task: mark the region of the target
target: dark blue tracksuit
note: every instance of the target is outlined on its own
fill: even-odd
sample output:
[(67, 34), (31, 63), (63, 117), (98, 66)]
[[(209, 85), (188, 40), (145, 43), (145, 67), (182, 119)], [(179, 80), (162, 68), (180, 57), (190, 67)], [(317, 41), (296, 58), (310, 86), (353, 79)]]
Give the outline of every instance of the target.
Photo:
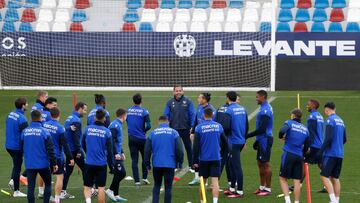
[(23, 160), (23, 154), (21, 146), (21, 134), (23, 130), (27, 127), (28, 127), (28, 123), (26, 118), (22, 109), (16, 109), (16, 110), (8, 114), (6, 121), (6, 138), (5, 147), (8, 152), (12, 158), (13, 162), (13, 166), (11, 178), (14, 182), (14, 189), (15, 191), (19, 190), (19, 181), (21, 169), (21, 167)]
[(193, 103), (189, 98), (183, 96), (178, 100), (174, 97), (169, 100), (165, 106), (164, 113), (168, 118), (170, 122), (170, 127), (176, 130), (179, 134), (184, 144), (187, 154), (188, 162), (189, 166), (192, 166), (192, 149), (190, 137), (190, 128), (194, 127), (195, 119), (196, 115)]
[(90, 111), (90, 113), (88, 115), (87, 125), (94, 125), (95, 123), (95, 119), (96, 111), (99, 110), (104, 110), (106, 113), (105, 119), (106, 117), (105, 124), (104, 122), (105, 127), (108, 127), (110, 124), (110, 115), (108, 111), (102, 106), (100, 105), (96, 105), (96, 107)]
[(150, 158), (152, 158), (153, 172), (154, 181), (153, 194), (153, 203), (159, 203), (159, 198), (160, 190), (162, 182), (162, 178), (164, 177), (165, 193), (164, 203), (171, 203), (172, 189), (172, 185), (174, 174), (174, 169), (178, 166), (182, 165), (183, 159), (183, 146), (180, 139), (179, 135), (176, 130), (170, 128), (168, 124), (160, 124), (158, 128), (154, 129), (150, 134), (147, 139), (145, 149), (145, 161), (147, 168), (151, 168), (150, 165)]
[(27, 198), (29, 203), (34, 203), (35, 201), (34, 192), (37, 174), (39, 173), (43, 180), (45, 184), (44, 197), (43, 202), (48, 203), (50, 198), (51, 192), (51, 172), (49, 167), (56, 165), (56, 160), (54, 147), (50, 133), (43, 127), (41, 122), (33, 122), (25, 129), (24, 129), (21, 135), (22, 142), (24, 155), (25, 165), (27, 171), (28, 179), (28, 191)]
[(142, 178), (147, 179), (148, 172), (145, 165), (144, 158), (144, 150), (146, 139), (146, 132), (151, 129), (151, 123), (149, 114), (148, 110), (138, 105), (136, 105), (128, 109), (127, 114), (127, 119), (128, 131), (129, 141), (128, 146), (129, 144), (130, 153), (132, 161), (132, 167), (133, 175), (135, 182), (139, 182), (140, 180), (139, 176), (138, 167), (139, 151), (143, 159), (142, 164)]

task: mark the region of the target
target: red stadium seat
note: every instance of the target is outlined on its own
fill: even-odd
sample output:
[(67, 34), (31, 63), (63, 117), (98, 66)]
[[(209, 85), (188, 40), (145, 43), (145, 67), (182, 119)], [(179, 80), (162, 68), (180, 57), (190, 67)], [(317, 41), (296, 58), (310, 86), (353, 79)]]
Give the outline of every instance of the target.
[(333, 22), (340, 22), (344, 21), (345, 17), (344, 16), (343, 10), (340, 8), (335, 8), (333, 9), (332, 10), (330, 16), (330, 21)]
[(144, 8), (147, 9), (155, 9), (159, 7), (159, 5), (158, 0), (145, 0)]
[(0, 0), (0, 9), (5, 7), (5, 0)]
[(297, 8), (302, 8), (307, 9), (312, 7), (312, 3), (311, 0), (298, 0)]
[(226, 1), (222, 0), (214, 0), (212, 6), (212, 8), (217, 8), (222, 9), (227, 7)]
[(35, 13), (33, 9), (27, 8), (29, 9), (25, 9), (22, 14), (21, 21), (22, 22), (34, 22), (36, 21), (36, 17)]
[(123, 32), (136, 32), (136, 28), (134, 23), (124, 23), (122, 29)]
[(297, 22), (294, 27), (294, 32), (308, 32), (308, 29), (306, 23), (302, 22)]
[(89, 0), (76, 0), (75, 7), (75, 8), (80, 9), (85, 9), (90, 7), (90, 3)]
[(84, 32), (83, 25), (79, 22), (73, 22), (72, 24), (71, 22), (70, 28), (70, 32)]

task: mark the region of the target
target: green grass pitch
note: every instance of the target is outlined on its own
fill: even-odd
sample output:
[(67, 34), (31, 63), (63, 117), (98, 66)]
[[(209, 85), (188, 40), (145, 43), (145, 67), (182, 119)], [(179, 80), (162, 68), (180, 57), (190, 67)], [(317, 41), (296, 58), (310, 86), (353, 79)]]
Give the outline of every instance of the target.
[[(301, 109), (305, 112), (305, 105), (308, 99), (313, 98), (319, 99), (322, 105), (327, 101), (335, 101), (337, 108), (337, 112), (344, 120), (347, 127), (348, 142), (345, 146), (345, 156), (341, 176), (342, 189), (341, 202), (358, 202), (360, 198), (360, 158), (358, 148), (360, 144), (360, 135), (358, 130), (360, 122), (360, 92), (332, 92), (299, 92), (301, 96)], [(296, 92), (275, 92), (270, 95), (277, 98), (272, 103), (275, 116), (275, 122), (273, 132), (275, 138), (272, 150), (271, 164), (273, 171), (272, 185), (273, 195), (266, 197), (256, 197), (252, 193), (259, 185), (258, 171), (255, 158), (255, 152), (251, 146), (255, 139), (249, 139), (246, 147), (241, 154), (244, 174), (244, 187), (245, 197), (241, 199), (228, 199), (221, 193), (219, 198), (220, 202), (254, 202), (258, 203), (283, 202), (283, 198), (276, 198), (277, 194), (281, 194), (278, 179), (282, 144), (277, 138), (277, 134), (284, 121), (289, 118), (289, 113), (291, 109), (297, 106)], [(15, 98), (22, 96), (27, 97), (29, 101), (29, 108), (34, 104), (36, 91), (0, 91), (0, 142), (2, 146), (0, 152), (0, 188), (9, 191), (7, 187), (11, 171), (11, 159), (4, 147), (5, 137), (5, 122), (6, 116), (14, 107), (13, 102)], [(143, 106), (149, 109), (153, 127), (157, 126), (157, 119), (162, 112), (166, 101), (172, 96), (172, 92), (141, 92), (143, 96)], [(193, 179), (193, 174), (187, 173), (182, 179), (173, 186), (173, 202), (177, 203), (194, 202), (199, 202), (198, 187), (191, 187), (186, 184)], [(151, 196), (152, 185), (136, 188), (132, 181), (122, 181), (119, 193), (133, 203), (143, 202)], [(132, 104), (131, 96), (136, 92), (106, 92), (100, 92), (105, 95), (108, 103), (107, 108), (110, 112), (113, 119), (115, 110), (117, 107), (129, 108)], [(50, 91), (49, 95), (57, 97), (62, 113), (62, 123), (71, 112), (73, 103), (72, 96), (73, 91)], [(318, 170), (316, 166), (310, 166), (310, 175), (313, 203), (329, 202), (327, 194), (319, 194), (315, 192), (321, 188)], [(81, 177), (74, 171), (69, 183), (68, 192), (76, 196), (75, 200), (66, 200), (62, 202), (84, 202)], [(240, 92), (242, 105), (246, 107), (249, 114), (257, 108), (254, 92)], [(86, 102), (90, 109), (94, 107), (93, 94), (96, 92), (84, 91), (77, 91), (77, 100)], [(126, 163), (127, 175), (132, 175), (129, 151), (127, 144), (126, 124), (123, 129), (125, 133), (123, 146), (127, 158)], [(216, 108), (225, 102), (225, 92), (213, 92), (211, 102)], [(15, 203), (26, 202), (26, 199), (16, 199), (0, 194), (0, 202)], [(195, 103), (199, 92), (185, 92)], [(301, 201), (306, 202), (305, 186), (302, 191)], [(255, 119), (251, 119), (250, 124), (250, 130), (255, 129)], [(225, 179), (221, 179), (221, 188), (227, 187)], [(207, 189), (207, 199), (211, 201), (211, 192)], [(109, 185), (112, 177), (108, 174), (107, 185)], [(21, 186), (21, 191), (26, 192), (26, 187)], [(152, 173), (149, 178), (152, 183)], [(27, 118), (30, 112), (26, 112)], [(306, 111), (304, 118), (308, 115)]]

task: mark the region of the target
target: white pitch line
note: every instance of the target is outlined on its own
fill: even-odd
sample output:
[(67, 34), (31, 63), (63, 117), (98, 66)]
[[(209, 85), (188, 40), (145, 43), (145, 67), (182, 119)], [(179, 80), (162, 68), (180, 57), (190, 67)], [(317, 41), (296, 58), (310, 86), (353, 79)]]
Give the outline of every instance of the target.
[[(248, 117), (248, 119), (249, 121), (253, 119), (259, 111), (260, 109), (260, 107), (259, 107), (253, 111)], [(188, 169), (184, 170), (181, 170), (177, 175), (176, 173), (176, 177), (182, 178), (186, 173), (187, 173)], [(152, 199), (152, 195), (150, 195), (147, 199), (142, 202), (143, 203), (151, 203)], [(272, 102), (277, 98), (273, 96), (271, 97), (270, 97), (268, 101), (270, 103)], [(162, 193), (160, 190), (160, 194)], [(174, 185), (176, 183), (175, 181)]]

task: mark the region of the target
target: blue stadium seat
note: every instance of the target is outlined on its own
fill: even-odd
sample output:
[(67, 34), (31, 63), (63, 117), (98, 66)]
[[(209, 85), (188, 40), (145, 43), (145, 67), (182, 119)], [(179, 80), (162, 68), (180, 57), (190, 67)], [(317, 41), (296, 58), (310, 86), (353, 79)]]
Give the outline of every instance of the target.
[(360, 32), (360, 27), (358, 23), (356, 22), (349, 22), (346, 27), (346, 32)]
[(26, 0), (25, 3), (24, 7), (27, 8), (35, 8), (39, 7), (39, 0)]
[(346, 6), (346, 0), (333, 0), (332, 3), (332, 8), (345, 8)]
[(327, 0), (315, 0), (314, 8), (322, 9), (330, 7), (329, 6), (329, 1)]
[(261, 22), (260, 25), (260, 30), (259, 28), (260, 32), (271, 32), (271, 22)]
[(139, 16), (136, 9), (128, 9), (125, 14), (124, 13), (123, 20), (126, 22), (131, 23), (139, 21)]
[(290, 9), (295, 7), (295, 3), (294, 0), (281, 0), (280, 4), (280, 8), (286, 9)]
[(22, 3), (21, 0), (9, 0), (7, 6), (8, 8), (12, 8), (17, 9), (22, 7)]
[(9, 21), (14, 22), (19, 21), (19, 17), (18, 12), (17, 10), (13, 8), (9, 8), (8, 10), (7, 8), (7, 12), (6, 10), (4, 21)]
[(192, 2), (191, 0), (180, 0), (179, 3), (178, 8), (183, 9), (191, 9), (193, 7)]
[(74, 10), (72, 16), (72, 21), (75, 22), (82, 22), (87, 20), (87, 18), (85, 10)]
[(343, 29), (341, 23), (337, 22), (331, 22), (329, 26), (329, 28), (328, 32), (343, 32)]
[(239, 9), (244, 7), (244, 1), (242, 0), (230, 0), (229, 7), (232, 8), (239, 8)]
[(196, 1), (195, 2), (195, 8), (200, 8), (205, 9), (209, 8), (210, 4), (209, 1), (205, 0), (198, 0)]
[(176, 4), (175, 6), (175, 1), (173, 0), (163, 0), (161, 3), (160, 7), (163, 9), (171, 9), (175, 8)]
[(279, 22), (277, 26), (277, 32), (291, 32), (290, 25), (286, 22)]
[(326, 30), (324, 24), (321, 22), (315, 22), (312, 24), (311, 31), (312, 32), (326, 32)]
[(141, 23), (139, 28), (139, 32), (153, 32), (153, 28), (151, 23), (146, 22), (142, 22), (144, 23)]
[(289, 22), (293, 20), (293, 17), (291, 9), (281, 9), (279, 12), (278, 20), (281, 22)]
[(142, 5), (141, 0), (128, 0), (127, 4), (127, 8), (132, 9), (137, 9), (141, 7)]
[(27, 22), (22, 22), (19, 27), (19, 32), (33, 32), (33, 28), (31, 24)]
[(311, 19), (315, 22), (324, 22), (328, 20), (328, 17), (326, 13), (325, 9), (315, 9), (314, 13), (313, 14), (313, 19)]
[(306, 22), (310, 20), (310, 15), (308, 9), (298, 9), (296, 14), (295, 21), (300, 22)]
[(2, 32), (16, 32), (14, 22), (12, 22), (8, 21), (4, 23), (2, 28)]

